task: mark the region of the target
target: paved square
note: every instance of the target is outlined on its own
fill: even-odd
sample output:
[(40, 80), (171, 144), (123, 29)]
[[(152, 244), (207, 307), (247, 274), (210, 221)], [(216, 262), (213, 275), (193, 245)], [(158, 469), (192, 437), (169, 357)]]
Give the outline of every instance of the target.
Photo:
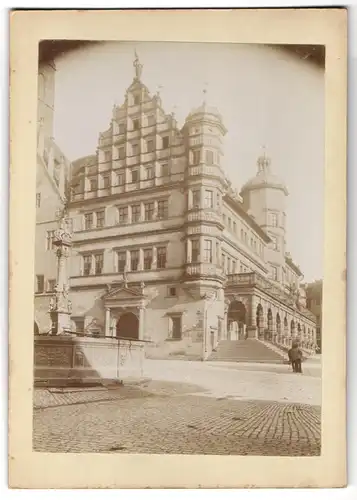
[(308, 456), (320, 454), (320, 407), (299, 403), (283, 403), (275, 401), (249, 400), (238, 400), (235, 396), (223, 395), (219, 397), (211, 393), (205, 388), (181, 382), (151, 381), (142, 386), (124, 387), (112, 389), (54, 392), (39, 390), (35, 391), (34, 428), (33, 443), (35, 451), (61, 452), (154, 453), (213, 454), (289, 456)]

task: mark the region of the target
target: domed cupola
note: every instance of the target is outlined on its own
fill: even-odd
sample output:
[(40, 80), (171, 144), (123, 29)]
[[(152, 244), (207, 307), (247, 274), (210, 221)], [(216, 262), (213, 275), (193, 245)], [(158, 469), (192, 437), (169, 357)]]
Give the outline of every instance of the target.
[[(225, 135), (227, 131), (223, 124), (222, 116), (216, 107), (207, 104), (206, 99), (204, 99), (203, 103), (198, 107), (193, 109), (188, 115), (185, 121), (186, 124), (189, 125), (198, 121), (206, 121), (211, 123), (218, 127), (223, 135)], [(204, 92), (206, 95), (206, 90)]]
[(270, 168), (271, 160), (264, 151), (263, 155), (259, 156), (257, 162), (258, 170), (256, 176), (251, 179), (242, 187), (241, 192), (242, 196), (249, 191), (260, 189), (268, 188), (273, 189), (278, 189), (283, 191), (285, 195), (288, 195), (288, 191), (286, 186), (284, 182), (276, 175), (272, 173)]

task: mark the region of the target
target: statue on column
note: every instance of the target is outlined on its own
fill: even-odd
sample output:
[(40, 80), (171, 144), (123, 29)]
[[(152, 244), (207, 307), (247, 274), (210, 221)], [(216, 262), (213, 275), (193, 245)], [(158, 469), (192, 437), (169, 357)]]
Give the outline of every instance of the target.
[(69, 298), (69, 290), (68, 277), (67, 262), (72, 244), (72, 233), (70, 225), (70, 221), (65, 207), (59, 214), (59, 227), (55, 232), (53, 243), (57, 257), (57, 282), (55, 286), (54, 295), (51, 299), (49, 310), (52, 321), (52, 335), (64, 335), (70, 333), (71, 329), (71, 321), (70, 317), (72, 310), (72, 304)]

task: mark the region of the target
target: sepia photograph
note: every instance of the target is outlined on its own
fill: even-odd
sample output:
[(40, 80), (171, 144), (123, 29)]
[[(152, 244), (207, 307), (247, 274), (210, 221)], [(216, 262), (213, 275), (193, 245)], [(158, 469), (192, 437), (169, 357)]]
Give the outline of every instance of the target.
[(42, 452), (161, 453), (291, 456), (308, 456), (321, 454), (321, 400), (324, 113), (324, 47), (223, 44), (46, 41), (39, 44), (34, 323), (34, 399), (33, 450)]
[(12, 488), (312, 488), (344, 486), (346, 479), (346, 364), (345, 288), (346, 284), (346, 17), (344, 9), (290, 9), (194, 10), (168, 11), (21, 11), (12, 17), (11, 84), (11, 136), (9, 420), (9, 471)]

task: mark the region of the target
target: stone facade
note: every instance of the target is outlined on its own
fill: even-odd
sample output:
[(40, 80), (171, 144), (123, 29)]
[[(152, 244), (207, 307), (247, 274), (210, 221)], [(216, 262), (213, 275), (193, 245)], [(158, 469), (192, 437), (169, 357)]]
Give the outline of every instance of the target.
[(55, 87), (55, 64), (51, 62), (39, 66), (38, 83), (38, 116), (37, 139), (36, 212), (35, 255), (34, 290), (34, 333), (49, 333), (51, 326), (51, 322), (49, 314), (50, 302), (53, 295), (57, 277), (57, 259), (53, 243), (56, 229), (58, 229), (58, 221), (59, 215), (63, 210), (66, 200), (65, 195), (68, 188), (68, 181), (70, 169), (70, 163), (64, 156), (56, 144), (52, 136), (53, 130), (54, 97)]
[(164, 112), (159, 94), (151, 95), (141, 78), (142, 67), (137, 56), (134, 62), (135, 76), (126, 93), (123, 105), (113, 107), (110, 127), (100, 134), (96, 153), (73, 163), (72, 192), (69, 208), (74, 232), (70, 274), (73, 330), (103, 336), (152, 341), (147, 350), (149, 357), (185, 356), (206, 359), (221, 340), (229, 338), (260, 337), (283, 346), (289, 346), (294, 338), (298, 338), (305, 349), (312, 350), (316, 342), (316, 318), (307, 310), (301, 285), (302, 273), (286, 252), (285, 229), (286, 222), (285, 199), (288, 193), (284, 183), (271, 173), (269, 159), (265, 153), (259, 158), (257, 175), (243, 187), (240, 194), (231, 185), (221, 165), (224, 152), (223, 139), (227, 132), (218, 110), (204, 103), (189, 114), (183, 126), (179, 129), (175, 116)]

